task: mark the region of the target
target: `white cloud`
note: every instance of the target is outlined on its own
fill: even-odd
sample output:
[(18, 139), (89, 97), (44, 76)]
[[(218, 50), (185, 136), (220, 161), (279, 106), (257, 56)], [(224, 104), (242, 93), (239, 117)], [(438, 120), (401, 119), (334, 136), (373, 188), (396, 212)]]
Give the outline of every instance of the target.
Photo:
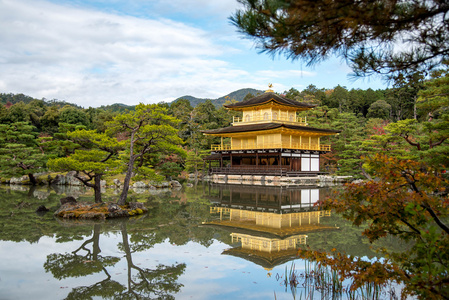
[(48, 2), (37, 1), (30, 5), (26, 2), (14, 0), (3, 0), (0, 4), (0, 27), (9, 29), (0, 31), (0, 41), (3, 46), (0, 55), (0, 75), (4, 92), (22, 92), (38, 98), (42, 97), (73, 101), (84, 106), (97, 106), (108, 103), (121, 102), (134, 104), (140, 101), (155, 102), (180, 96), (179, 92), (203, 92), (196, 96), (205, 96), (206, 91), (216, 89), (217, 93), (243, 73), (240, 70), (228, 70), (228, 63), (217, 58), (225, 49), (209, 40), (205, 31), (166, 19), (152, 20), (123, 16), (53, 4)]
[[(259, 56), (249, 40), (243, 39), (229, 23), (227, 19), (239, 5), (235, 0), (212, 1), (208, 0), (143, 1), (137, 0), (101, 1), (77, 1), (53, 0), (57, 3), (40, 0), (0, 0), (0, 83), (0, 93), (23, 93), (33, 97), (64, 100), (88, 107), (120, 102), (130, 104), (170, 101), (180, 96), (189, 95), (204, 98), (216, 98), (241, 88), (266, 89), (269, 82), (273, 83), (275, 91), (281, 92), (299, 84), (306, 86), (311, 83), (321, 86), (334, 86), (339, 79), (334, 72), (340, 72), (341, 84), (345, 85), (345, 74), (338, 65), (320, 72), (301, 70), (292, 70), (292, 64), (280, 59), (274, 61), (265, 54)], [(319, 80), (327, 80), (328, 84), (320, 84)]]

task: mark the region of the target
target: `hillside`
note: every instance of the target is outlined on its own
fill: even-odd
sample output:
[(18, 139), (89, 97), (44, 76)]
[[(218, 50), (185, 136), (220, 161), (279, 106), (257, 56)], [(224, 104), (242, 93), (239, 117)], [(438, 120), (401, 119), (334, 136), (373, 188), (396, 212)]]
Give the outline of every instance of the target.
[[(239, 102), (243, 100), (245, 96), (249, 93), (253, 94), (255, 96), (259, 94), (263, 93), (263, 91), (250, 88), (244, 88), (246, 89), (241, 89), (230, 93), (226, 95), (216, 99), (210, 99), (213, 104), (218, 108), (222, 106), (226, 101), (227, 100), (231, 100), (233, 99)], [(209, 99), (205, 98), (198, 98), (188, 95), (177, 98), (177, 99), (172, 102), (175, 102), (180, 99), (185, 99), (189, 100), (192, 107), (194, 107), (200, 103), (202, 103)]]
[(79, 105), (67, 102), (63, 100), (51, 99), (53, 100), (42, 99), (38, 99), (25, 95), (21, 93), (20, 94), (6, 93), (0, 93), (0, 104), (2, 105), (6, 105), (10, 104), (11, 105), (16, 104), (20, 102), (23, 102), (24, 104), (28, 104), (34, 101), (36, 101), (43, 104), (44, 105), (49, 106), (53, 106), (62, 107), (67, 105), (79, 108), (82, 108)]
[[(42, 101), (44, 105), (61, 107), (67, 105), (73, 106), (78, 108), (82, 108), (79, 105), (55, 99), (49, 100), (44, 99), (40, 100), (34, 98), (23, 94), (12, 94), (0, 93), (0, 104), (6, 105), (8, 103), (15, 104), (19, 102), (23, 102), (27, 104), (33, 101)], [(210, 99), (214, 105), (218, 108), (222, 106), (227, 100), (231, 100), (242, 101), (247, 94), (250, 93), (255, 96), (263, 92), (263, 91), (250, 88), (245, 88), (230, 93), (226, 95), (216, 99)], [(134, 110), (134, 106), (132, 106), (120, 103), (115, 103), (113, 104), (100, 106), (99, 109), (109, 110), (115, 112), (119, 112), (121, 113), (130, 110)], [(180, 99), (186, 99), (190, 101), (192, 107), (194, 107), (201, 103), (205, 102), (209, 98), (197, 98), (193, 96), (186, 95), (178, 98), (168, 104), (175, 102)]]

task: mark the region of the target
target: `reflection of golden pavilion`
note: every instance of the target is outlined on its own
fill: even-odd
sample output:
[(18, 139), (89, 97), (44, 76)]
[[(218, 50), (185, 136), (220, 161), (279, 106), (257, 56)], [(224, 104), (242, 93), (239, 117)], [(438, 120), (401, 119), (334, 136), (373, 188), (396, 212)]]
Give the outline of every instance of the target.
[(251, 211), (240, 209), (236, 209), (221, 207), (211, 207), (211, 213), (220, 215), (219, 220), (212, 221), (205, 224), (220, 226), (231, 231), (231, 238), (232, 244), (239, 243), (239, 245), (230, 249), (225, 250), (223, 254), (240, 257), (262, 266), (269, 271), (276, 266), (295, 259), (299, 245), (306, 244), (307, 237), (306, 233), (321, 230), (332, 230), (337, 228), (320, 224), (321, 217), (330, 215), (330, 211), (317, 211), (294, 213), (286, 213), (280, 214), (271, 212)]
[(319, 200), (328, 195), (329, 190), (314, 186), (300, 187), (264, 186), (250, 187), (243, 185), (212, 184), (211, 187), (211, 192), (209, 196), (210, 200), (218, 206), (232, 208), (238, 208), (248, 210), (252, 210), (287, 213), (288, 212), (300, 212), (317, 210), (316, 204)]
[(297, 253), (298, 245), (302, 244), (306, 244), (307, 235), (296, 235), (283, 239), (254, 236), (247, 234), (231, 233), (232, 243), (240, 243), (241, 246), (232, 248), (225, 250), (222, 254), (237, 256), (253, 262), (263, 267), (267, 270), (271, 270), (275, 266), (283, 263), (295, 258)]
[(238, 246), (225, 250), (223, 254), (238, 256), (262, 266), (269, 270), (275, 266), (289, 261), (296, 258), (297, 250), (301, 244), (306, 244), (307, 233), (325, 230), (336, 230), (336, 227), (319, 224), (322, 217), (330, 216), (330, 211), (319, 211), (314, 205), (319, 199), (321, 190), (316, 187), (303, 188), (267, 187), (258, 187), (254, 189), (238, 185), (211, 185), (210, 199), (216, 204), (210, 210), (211, 214), (216, 216), (216, 219), (204, 224), (216, 226), (231, 231), (231, 238), (232, 244), (238, 243)]
[(330, 211), (314, 211), (306, 212), (284, 213), (280, 214), (271, 212), (255, 211), (241, 209), (237, 208), (215, 207), (211, 207), (211, 214), (219, 214), (219, 220), (208, 222), (208, 224), (248, 230), (256, 232), (262, 232), (281, 237), (285, 237), (301, 233), (306, 233), (312, 231), (331, 229), (335, 229), (331, 227), (320, 225), (320, 219), (321, 217), (330, 215)]
[(263, 237), (252, 236), (247, 234), (231, 233), (232, 243), (241, 242), (241, 248), (247, 250), (254, 250), (271, 253), (274, 252), (278, 252), (284, 250), (297, 250), (297, 244), (306, 244), (307, 235), (299, 235), (291, 236), (285, 239), (275, 239)]

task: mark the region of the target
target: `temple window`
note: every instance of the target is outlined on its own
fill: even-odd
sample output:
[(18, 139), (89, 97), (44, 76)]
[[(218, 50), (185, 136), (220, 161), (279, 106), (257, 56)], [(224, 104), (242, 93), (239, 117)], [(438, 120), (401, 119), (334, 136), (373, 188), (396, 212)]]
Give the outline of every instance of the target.
[(251, 120), (250, 114), (246, 114), (245, 117), (245, 121), (248, 122)]
[(269, 115), (268, 112), (265, 112), (264, 115), (264, 120), (268, 120), (269, 119)]

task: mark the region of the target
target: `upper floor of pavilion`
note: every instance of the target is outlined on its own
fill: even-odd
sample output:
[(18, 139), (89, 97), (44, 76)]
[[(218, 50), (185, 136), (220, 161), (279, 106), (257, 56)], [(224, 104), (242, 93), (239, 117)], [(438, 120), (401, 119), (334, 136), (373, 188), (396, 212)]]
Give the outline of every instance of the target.
[(317, 105), (302, 103), (286, 98), (275, 93), (271, 90), (268, 90), (262, 94), (247, 100), (223, 106), (229, 109), (242, 112), (242, 117), (234, 117), (232, 125), (235, 126), (260, 124), (265, 123), (279, 123), (293, 125), (306, 126), (307, 122), (306, 118), (297, 117), (297, 112), (309, 110)]

